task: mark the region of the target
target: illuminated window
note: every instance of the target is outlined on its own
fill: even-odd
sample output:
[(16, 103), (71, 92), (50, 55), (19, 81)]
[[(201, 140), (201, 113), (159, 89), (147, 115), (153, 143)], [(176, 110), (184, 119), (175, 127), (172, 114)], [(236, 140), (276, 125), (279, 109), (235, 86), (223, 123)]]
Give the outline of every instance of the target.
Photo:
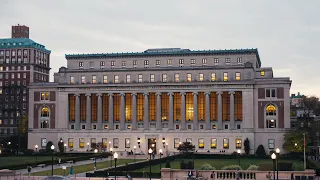
[(85, 121), (86, 119), (86, 105), (87, 101), (86, 103), (86, 98), (85, 94), (81, 94), (80, 97), (80, 119), (81, 121)]
[(175, 75), (175, 82), (179, 82), (179, 74), (177, 72)]
[(155, 121), (156, 119), (156, 94), (154, 93), (149, 93), (149, 120), (151, 121)]
[(228, 92), (223, 92), (222, 97), (222, 119), (223, 121), (228, 120), (230, 120), (230, 96)]
[(111, 67), (115, 67), (115, 61), (111, 61)]
[(116, 94), (114, 94), (113, 99), (113, 107), (114, 105), (113, 114), (114, 112), (113, 116), (114, 114), (113, 119), (115, 121), (120, 121), (120, 110), (121, 106), (120, 103), (121, 99), (121, 95), (118, 93)]
[(228, 149), (229, 147), (229, 139), (225, 138), (223, 140), (223, 147), (224, 149)]
[(41, 95), (41, 100), (49, 100), (49, 93), (47, 92), (42, 92)]
[(192, 74), (191, 73), (187, 73), (187, 82), (191, 82), (192, 80)]
[(98, 98), (96, 94), (92, 94), (91, 97), (91, 121), (97, 121), (97, 107), (98, 109), (97, 104)]
[(178, 138), (174, 138), (174, 148), (178, 148), (180, 144), (180, 139)]
[(217, 146), (217, 139), (216, 138), (212, 138), (211, 141), (211, 149), (215, 149)]
[(81, 83), (84, 84), (86, 83), (85, 76), (83, 74), (81, 77)]
[(118, 138), (114, 138), (113, 141), (113, 148), (118, 148), (119, 146), (119, 139)]
[(144, 98), (142, 93), (138, 93), (137, 96), (137, 120), (139, 121), (143, 121), (144, 111)]
[(104, 125), (104, 129), (108, 129), (108, 125)]
[(263, 71), (260, 71), (260, 75), (263, 76), (265, 75), (265, 71), (261, 70)]
[(172, 64), (172, 59), (168, 59), (167, 61), (167, 65), (171, 66)]
[(154, 74), (150, 74), (150, 82), (154, 82), (155, 80), (155, 75)]
[(242, 139), (236, 139), (236, 149), (241, 149), (242, 147)]
[(210, 120), (217, 120), (218, 109), (217, 106), (217, 96), (216, 92), (211, 92), (210, 95)]
[(173, 95), (173, 99), (174, 103), (173, 101), (174, 111), (174, 120), (181, 120), (181, 97), (180, 93), (176, 92)]
[(186, 120), (189, 121), (194, 120), (194, 107), (193, 98), (193, 94), (191, 92), (187, 92), (186, 95)]
[(191, 65), (193, 65), (197, 62), (196, 61), (195, 59), (191, 59)]
[(120, 76), (116, 75), (114, 77), (114, 83), (119, 83), (119, 77)]
[(168, 120), (169, 114), (169, 95), (166, 93), (162, 93), (161, 96), (161, 117), (162, 121), (164, 121)]
[(49, 117), (50, 113), (49, 115), (49, 108), (47, 106), (43, 106), (41, 109), (41, 117)]
[(107, 94), (103, 94), (102, 97), (102, 120), (104, 121), (108, 121), (109, 117), (109, 96)]
[(92, 75), (92, 84), (96, 84), (97, 80), (96, 82), (96, 75)]
[(241, 91), (237, 91), (236, 93), (235, 91), (234, 100), (234, 112), (235, 120), (242, 120), (242, 93)]
[(75, 84), (75, 80), (73, 76), (70, 76), (70, 84)]
[(103, 75), (103, 83), (106, 83), (104, 84), (108, 83), (108, 76), (107, 75)]
[(204, 75), (205, 74), (201, 73), (199, 75), (199, 81), (203, 81), (204, 79)]
[(198, 120), (204, 120), (205, 118), (205, 96), (203, 92), (199, 92), (198, 95), (197, 99), (198, 97)]
[(228, 81), (228, 74), (229, 73), (225, 72), (223, 74), (223, 81)]
[(108, 139), (106, 138), (102, 138), (102, 146), (103, 148), (107, 148), (108, 146)]
[(241, 80), (241, 76), (240, 72), (236, 72), (236, 80)]
[(201, 138), (199, 139), (198, 140), (198, 148), (203, 149), (204, 147), (204, 140), (205, 139)]
[(74, 144), (74, 139), (73, 138), (69, 138), (68, 141), (68, 146), (69, 148), (73, 148)]
[(132, 118), (132, 98), (131, 93), (126, 93), (125, 96), (125, 115), (126, 121), (130, 121), (132, 120), (131, 116)]
[(127, 129), (131, 129), (131, 125), (127, 125)]
[(211, 73), (211, 81), (216, 81), (216, 73)]
[(156, 65), (159, 66), (160, 64), (160, 60), (156, 60)]
[(276, 114), (276, 108), (273, 104), (269, 104), (266, 108), (266, 115), (269, 116), (275, 116)]
[(69, 94), (69, 121), (75, 121), (75, 96), (73, 94)]
[(79, 148), (84, 148), (85, 144), (85, 139), (83, 138), (79, 138)]
[(142, 74), (139, 74), (138, 77), (138, 82), (141, 83), (142, 83), (143, 79), (142, 78)]
[(130, 148), (130, 138), (125, 138), (125, 148)]
[(268, 139), (268, 148), (270, 149), (274, 149), (275, 147), (275, 139)]
[(167, 82), (167, 74), (162, 74), (162, 82)]
[(126, 75), (126, 83), (130, 83), (131, 81), (131, 76), (130, 75)]
[(212, 129), (216, 129), (216, 125), (214, 123), (212, 126)]

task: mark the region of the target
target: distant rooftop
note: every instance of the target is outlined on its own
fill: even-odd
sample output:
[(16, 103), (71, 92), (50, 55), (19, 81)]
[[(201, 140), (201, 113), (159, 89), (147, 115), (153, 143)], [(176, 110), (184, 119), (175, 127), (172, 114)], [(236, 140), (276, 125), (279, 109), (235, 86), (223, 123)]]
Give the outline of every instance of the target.
[(291, 98), (301, 98), (305, 95), (301, 95), (299, 91), (297, 95), (295, 94), (291, 94)]
[(165, 56), (184, 55), (188, 56), (191, 55), (229, 55), (240, 54), (238, 55), (245, 54), (255, 54), (257, 58), (260, 67), (261, 63), (258, 51), (257, 49), (236, 49), (214, 50), (195, 50), (176, 48), (158, 48), (156, 49), (148, 49), (143, 52), (129, 52), (111, 53), (107, 53), (85, 54), (67, 54), (65, 55), (66, 59), (78, 59), (99, 58), (121, 58), (136, 57), (159, 56)]
[(51, 51), (46, 49), (45, 46), (35, 42), (33, 40), (26, 38), (8, 38), (4, 39), (0, 39), (0, 49), (17, 48), (34, 48), (50, 53)]

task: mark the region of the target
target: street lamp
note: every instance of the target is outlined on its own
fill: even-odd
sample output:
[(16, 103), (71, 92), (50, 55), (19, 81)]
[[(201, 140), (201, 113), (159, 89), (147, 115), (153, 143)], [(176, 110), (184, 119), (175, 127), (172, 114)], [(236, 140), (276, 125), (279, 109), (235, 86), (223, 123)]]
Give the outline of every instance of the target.
[(65, 154), (66, 152), (67, 144), (65, 142), (64, 146)]
[(53, 145), (51, 146), (52, 154), (52, 170), (51, 174), (53, 177), (53, 154), (55, 146)]
[(240, 168), (240, 158), (241, 150), (239, 149), (237, 150), (238, 158), (238, 164)]
[[(94, 171), (96, 171), (96, 156), (94, 156)], [(94, 151), (95, 155), (98, 151), (98, 149), (95, 149)]]
[(116, 152), (112, 155), (114, 156), (115, 164), (115, 169), (114, 167), (115, 175), (115, 180), (116, 180), (116, 164), (118, 156), (118, 153)]
[(135, 162), (135, 158), (136, 150), (136, 146), (132, 147), (134, 148), (134, 155), (133, 153), (134, 159), (134, 164)]
[(37, 163), (37, 153), (38, 145), (35, 145), (36, 153), (35, 152), (36, 158), (36, 165)]
[(149, 176), (150, 180), (151, 180), (151, 156), (153, 152), (154, 151), (150, 148), (148, 151), (149, 155), (150, 155), (149, 164), (150, 167), (149, 172)]
[(168, 143), (166, 143), (166, 148), (165, 146), (166, 150), (166, 156), (168, 156)]
[(278, 180), (278, 175), (279, 167), (278, 163), (279, 164), (280, 153), (280, 149), (278, 147), (276, 150), (276, 164), (277, 176), (277, 180)]
[(160, 172), (162, 167), (161, 166), (162, 163), (161, 160), (162, 153), (162, 149), (159, 149), (160, 161)]
[(275, 165), (276, 155), (274, 152), (271, 156), (271, 158), (273, 162), (273, 180), (275, 180)]
[(88, 141), (87, 146), (88, 146), (87, 151), (89, 151), (89, 147), (90, 143)]
[(112, 161), (113, 153), (112, 155), (113, 148), (111, 146), (110, 149), (111, 156), (110, 157), (111, 159), (110, 164), (111, 169), (112, 167)]

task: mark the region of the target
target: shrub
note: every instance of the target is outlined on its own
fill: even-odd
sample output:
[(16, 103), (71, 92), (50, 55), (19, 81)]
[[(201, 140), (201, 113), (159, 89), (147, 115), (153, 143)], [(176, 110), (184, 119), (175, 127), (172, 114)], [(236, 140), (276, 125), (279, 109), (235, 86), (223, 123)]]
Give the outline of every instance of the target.
[(46, 152), (52, 152), (51, 147), (53, 144), (50, 140), (48, 143), (47, 141), (46, 148)]
[(35, 151), (32, 149), (28, 149), (24, 151), (24, 155), (32, 155)]
[(246, 155), (249, 155), (250, 149), (250, 142), (248, 138), (246, 138), (244, 142), (244, 148)]
[(222, 168), (220, 169), (223, 170), (242, 170), (242, 168), (238, 165), (229, 165), (225, 166)]
[(168, 160), (165, 165), (165, 168), (171, 168), (170, 162)]
[(235, 151), (233, 151), (231, 155), (236, 156), (239, 154)]
[(259, 170), (262, 171), (272, 171), (273, 169), (273, 165), (271, 164), (270, 164), (263, 163), (259, 164)]
[(216, 168), (207, 163), (204, 163), (200, 168), (200, 170), (216, 170)]
[(292, 171), (293, 169), (293, 163), (289, 162), (279, 162), (278, 165), (279, 171)]
[(182, 159), (180, 162), (180, 169), (193, 169), (194, 167), (193, 166), (193, 162), (192, 161), (184, 162)]
[(266, 155), (266, 153), (263, 145), (259, 145), (256, 151), (256, 155), (259, 157), (265, 157)]
[(255, 171), (259, 170), (259, 166), (255, 165), (250, 165), (247, 170)]

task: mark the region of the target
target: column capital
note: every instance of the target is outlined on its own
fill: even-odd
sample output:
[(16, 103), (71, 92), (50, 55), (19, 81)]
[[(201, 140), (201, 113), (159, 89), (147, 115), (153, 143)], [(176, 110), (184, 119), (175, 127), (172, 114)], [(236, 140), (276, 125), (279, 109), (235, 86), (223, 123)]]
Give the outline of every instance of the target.
[(131, 96), (137, 96), (137, 93), (131, 93)]
[(102, 97), (102, 93), (97, 93), (96, 96), (100, 97), (101, 95)]
[(79, 95), (81, 94), (78, 93), (74, 94), (74, 96), (81, 96)]
[(168, 92), (167, 95), (172, 96), (174, 93), (175, 92)]
[(91, 95), (91, 93), (86, 93), (85, 96), (90, 97)]
[(192, 94), (195, 96), (199, 95), (198, 94), (198, 92), (193, 92)]
[(216, 94), (220, 95), (224, 93), (222, 91), (218, 91), (217, 90)]
[(181, 97), (182, 95), (186, 95), (186, 92), (180, 92)]
[(125, 96), (125, 94), (126, 93), (122, 92), (121, 91), (120, 96)]
[(234, 91), (230, 91), (228, 92), (230, 95), (234, 95), (236, 93)]
[(148, 96), (150, 94), (148, 93), (143, 93), (144, 96)]
[(156, 92), (156, 93), (157, 96), (161, 96), (162, 93), (160, 92)]
[(204, 92), (205, 95), (210, 95), (212, 93), (210, 92)]
[(113, 96), (113, 93), (108, 93), (108, 96)]

